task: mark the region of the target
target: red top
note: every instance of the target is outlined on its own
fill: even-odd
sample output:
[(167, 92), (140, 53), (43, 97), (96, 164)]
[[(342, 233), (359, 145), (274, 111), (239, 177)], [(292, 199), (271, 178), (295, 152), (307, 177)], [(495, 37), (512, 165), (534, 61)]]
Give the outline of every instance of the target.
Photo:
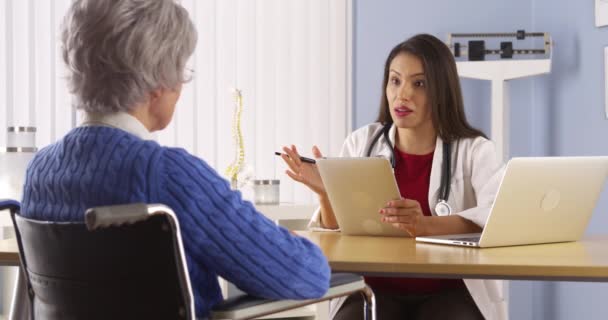
[[(394, 172), (401, 196), (408, 199), (412, 199), (418, 201), (425, 216), (431, 216), (431, 211), (429, 205), (428, 197), (430, 182), (430, 176), (434, 152), (424, 155), (414, 155), (405, 153), (399, 150), (395, 146), (396, 164)], [(446, 289), (461, 287), (465, 285), (461, 279), (440, 279), (406, 278), (365, 277), (366, 283), (371, 286), (375, 292), (381, 292), (399, 294), (427, 294), (442, 291)], [(395, 254), (399, 254), (399, 248), (395, 248)]]

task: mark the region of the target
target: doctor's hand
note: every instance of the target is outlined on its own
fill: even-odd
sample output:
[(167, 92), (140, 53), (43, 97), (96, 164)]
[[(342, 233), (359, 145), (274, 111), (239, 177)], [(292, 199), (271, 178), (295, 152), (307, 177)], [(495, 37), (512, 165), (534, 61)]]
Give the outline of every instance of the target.
[(414, 237), (425, 234), (425, 217), (418, 201), (410, 199), (400, 198), (402, 199), (389, 201), (385, 207), (379, 210), (381, 217), (381, 221), (392, 224), (393, 227), (406, 231), (411, 237)]
[[(293, 144), (291, 148), (287, 147), (283, 147), (284, 154), (281, 157), (289, 167), (289, 170), (286, 170), (286, 174), (294, 180), (304, 184), (320, 196), (324, 196), (326, 192), (316, 164), (305, 163), (300, 160), (300, 156), (295, 146)], [(313, 146), (312, 151), (314, 157), (318, 159), (323, 156), (317, 146)]]

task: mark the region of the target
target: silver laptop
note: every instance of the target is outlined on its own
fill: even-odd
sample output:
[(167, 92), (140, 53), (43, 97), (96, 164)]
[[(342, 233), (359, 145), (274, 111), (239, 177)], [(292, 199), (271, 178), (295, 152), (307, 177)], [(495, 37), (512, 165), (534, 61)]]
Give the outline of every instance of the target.
[(513, 158), (508, 164), (486, 224), (482, 233), (423, 237), (416, 237), (417, 241), (473, 247), (493, 247), (574, 241), (579, 240), (585, 231), (608, 174), (608, 157), (540, 157), (538, 158)]
[(390, 163), (387, 159), (363, 157), (359, 158), (331, 158), (317, 159), (316, 162), (333, 210), (343, 235), (353, 235), (396, 236), (407, 236), (407, 233), (381, 221), (380, 209), (386, 206), (389, 200), (400, 199), (400, 193)]

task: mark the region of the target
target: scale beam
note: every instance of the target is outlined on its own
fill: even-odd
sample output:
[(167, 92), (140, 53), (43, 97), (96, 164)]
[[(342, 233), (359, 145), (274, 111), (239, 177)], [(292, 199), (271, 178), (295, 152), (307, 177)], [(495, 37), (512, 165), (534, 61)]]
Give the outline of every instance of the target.
[(526, 33), (521, 30), (516, 33), (504, 33), (492, 34), (488, 33), (454, 34), (448, 34), (448, 44), (457, 58), (465, 55), (456, 56), (455, 47), (451, 42), (453, 38), (478, 36), (479, 37), (505, 37), (510, 36), (519, 38), (523, 36), (541, 36), (545, 39), (542, 49), (525, 49), (531, 52), (523, 54), (535, 54), (535, 50), (542, 51), (549, 56), (541, 59), (516, 59), (504, 58), (496, 60), (456, 61), (459, 77), (491, 81), (491, 138), (497, 146), (497, 156), (505, 162), (509, 160), (509, 129), (510, 123), (509, 80), (550, 73), (551, 69), (551, 39), (547, 33)]

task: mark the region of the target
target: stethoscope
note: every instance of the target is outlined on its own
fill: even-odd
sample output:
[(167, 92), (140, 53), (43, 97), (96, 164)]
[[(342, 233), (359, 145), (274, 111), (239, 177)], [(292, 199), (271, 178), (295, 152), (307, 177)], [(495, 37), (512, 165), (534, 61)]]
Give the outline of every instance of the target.
[[(450, 191), (451, 175), (450, 177), (451, 167), (450, 159), (451, 155), (451, 144), (447, 142), (443, 142), (443, 157), (441, 177), (440, 192), (439, 202), (436, 204), (435, 209), (436, 214), (442, 216), (449, 215), (452, 213), (452, 209), (447, 201), (449, 197)], [(390, 146), (391, 155), (390, 162), (394, 170), (396, 164), (396, 158), (394, 149), (391, 145), (388, 135), (389, 130), (393, 124), (387, 123), (373, 139), (367, 151), (367, 157), (370, 157), (372, 150), (379, 139), (381, 135), (384, 137), (384, 141)]]

